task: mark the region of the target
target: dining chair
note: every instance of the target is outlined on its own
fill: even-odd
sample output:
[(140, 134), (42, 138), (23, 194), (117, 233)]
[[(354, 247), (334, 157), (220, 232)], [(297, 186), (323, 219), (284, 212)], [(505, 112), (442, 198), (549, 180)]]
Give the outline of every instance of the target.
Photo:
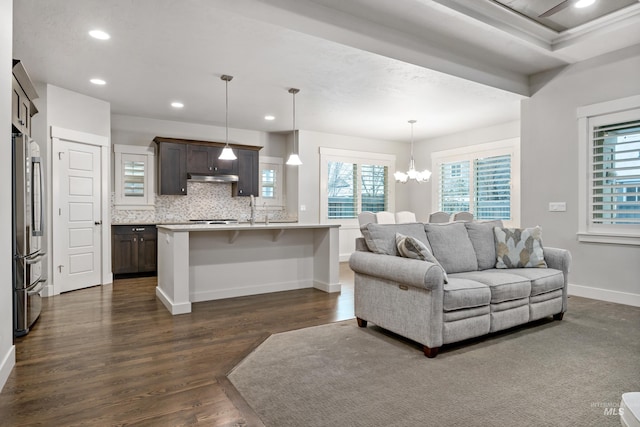
[(358, 218), (359, 226), (362, 227), (367, 224), (371, 223), (375, 223), (377, 222), (376, 215), (375, 213), (367, 211), (365, 211), (358, 214)]
[(474, 215), (470, 212), (458, 212), (453, 215), (453, 221), (460, 221), (469, 222), (474, 220)]
[(377, 223), (382, 224), (392, 224), (396, 223), (395, 217), (394, 213), (386, 211), (380, 211), (375, 214), (376, 216)]
[(450, 214), (446, 213), (447, 212), (437, 211), (439, 212), (434, 212), (429, 215), (429, 223), (445, 223), (449, 222), (451, 217)]
[(412, 223), (417, 222), (415, 213), (414, 212), (406, 211), (400, 211), (395, 213), (395, 219), (396, 223)]

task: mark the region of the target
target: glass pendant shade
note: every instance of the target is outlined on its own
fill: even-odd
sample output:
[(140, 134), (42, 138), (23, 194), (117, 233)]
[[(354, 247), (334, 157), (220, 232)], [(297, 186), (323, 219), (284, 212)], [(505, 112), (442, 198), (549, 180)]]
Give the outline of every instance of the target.
[(292, 153), (289, 157), (286, 163), (287, 165), (291, 165), (296, 166), (302, 165), (302, 162), (297, 153)]
[(299, 166), (303, 164), (298, 154), (299, 141), (298, 138), (298, 133), (296, 130), (296, 124), (295, 117), (296, 113), (295, 102), (295, 96), (300, 90), (295, 88), (291, 88), (287, 91), (292, 94), (293, 100), (293, 151), (290, 155), (286, 163), (288, 165), (295, 166)]
[(225, 83), (225, 142), (226, 144), (218, 158), (221, 160), (236, 160), (237, 158), (232, 149), (229, 145), (228, 138), (228, 86), (228, 82), (232, 80), (233, 76), (226, 75), (222, 75), (221, 78)]
[(415, 163), (413, 155), (413, 126), (416, 120), (411, 120), (407, 121), (411, 124), (411, 142), (410, 163), (409, 168), (407, 172), (395, 171), (394, 176), (395, 180), (400, 183), (407, 183), (410, 179), (415, 181), (419, 183), (426, 182), (430, 179), (431, 175), (430, 171), (426, 169), (422, 171), (417, 171), (415, 167)]
[(219, 157), (220, 160), (236, 160), (237, 158), (233, 151), (230, 147), (226, 146), (227, 147), (224, 147)]

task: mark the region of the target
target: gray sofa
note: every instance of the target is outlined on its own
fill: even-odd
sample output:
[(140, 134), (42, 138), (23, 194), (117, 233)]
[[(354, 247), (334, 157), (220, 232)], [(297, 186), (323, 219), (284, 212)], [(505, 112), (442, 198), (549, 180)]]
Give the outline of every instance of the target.
[[(496, 268), (496, 248), (494, 228), (503, 226), (500, 221), (439, 224), (367, 224), (361, 228), (364, 237), (356, 239), (356, 250), (350, 257), (349, 264), (355, 275), (355, 313), (359, 325), (365, 328), (369, 320), (381, 327), (422, 344), (426, 357), (435, 357), (442, 345), (488, 334), (549, 316), (561, 320), (567, 308), (567, 285), (571, 256), (567, 250), (544, 247), (543, 252), (547, 268)], [(396, 245), (396, 233), (419, 240), (427, 246), (439, 263), (400, 257)]]

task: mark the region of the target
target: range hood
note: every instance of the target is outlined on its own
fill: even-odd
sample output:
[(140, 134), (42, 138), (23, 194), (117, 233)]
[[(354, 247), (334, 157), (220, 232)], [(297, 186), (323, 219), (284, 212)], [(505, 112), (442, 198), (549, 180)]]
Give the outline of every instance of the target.
[(238, 175), (222, 174), (208, 175), (210, 174), (194, 174), (190, 173), (186, 176), (188, 180), (194, 182), (204, 182), (217, 183), (238, 182), (239, 178)]

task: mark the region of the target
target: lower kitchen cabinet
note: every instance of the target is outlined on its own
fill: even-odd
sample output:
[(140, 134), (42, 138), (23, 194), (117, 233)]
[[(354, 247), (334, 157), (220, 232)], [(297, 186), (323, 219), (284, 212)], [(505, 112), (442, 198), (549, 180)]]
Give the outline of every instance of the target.
[(116, 225), (112, 227), (112, 268), (113, 274), (155, 273), (157, 268), (157, 229), (155, 225)]

